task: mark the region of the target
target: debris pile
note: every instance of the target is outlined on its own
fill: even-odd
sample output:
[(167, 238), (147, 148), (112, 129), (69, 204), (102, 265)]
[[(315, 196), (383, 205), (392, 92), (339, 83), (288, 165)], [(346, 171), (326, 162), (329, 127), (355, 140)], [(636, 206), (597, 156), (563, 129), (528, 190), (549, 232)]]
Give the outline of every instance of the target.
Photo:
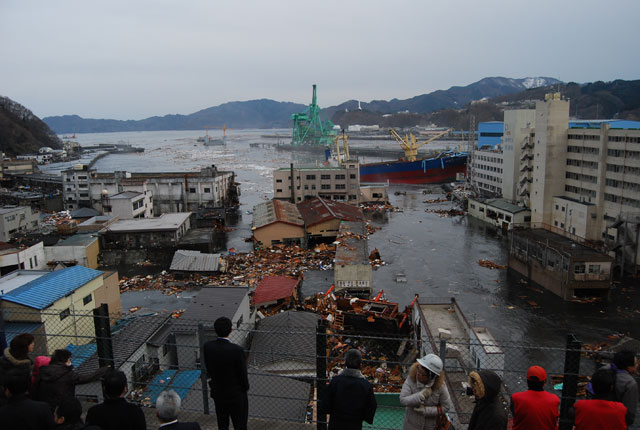
[(507, 268), (507, 266), (498, 264), (486, 259), (481, 259), (477, 262), (480, 266), (488, 268), (492, 270), (494, 269), (498, 269), (503, 270)]
[(444, 203), (449, 201), (451, 199), (445, 198), (434, 198), (436, 199), (432, 199), (424, 200), (423, 203), (429, 204), (440, 203)]
[(388, 203), (365, 203), (358, 205), (364, 213), (384, 213), (389, 212), (396, 211), (397, 208), (392, 205)]
[(448, 210), (442, 209), (430, 209), (428, 208), (424, 211), (430, 213), (435, 213), (440, 215), (440, 218), (449, 217), (460, 216), (464, 216), (465, 212), (461, 210), (453, 208)]

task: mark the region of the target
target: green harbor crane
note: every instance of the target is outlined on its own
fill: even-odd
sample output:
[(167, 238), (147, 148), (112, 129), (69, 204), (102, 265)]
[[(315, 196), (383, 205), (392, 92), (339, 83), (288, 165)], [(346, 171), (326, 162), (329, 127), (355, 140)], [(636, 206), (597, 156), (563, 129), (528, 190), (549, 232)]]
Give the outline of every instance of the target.
[(293, 120), (292, 145), (328, 146), (332, 144), (333, 140), (337, 134), (337, 131), (333, 129), (334, 125), (330, 120), (323, 120), (321, 117), (321, 110), (317, 104), (316, 91), (316, 85), (313, 83), (313, 91), (312, 102), (306, 111), (302, 113), (291, 114), (291, 119)]

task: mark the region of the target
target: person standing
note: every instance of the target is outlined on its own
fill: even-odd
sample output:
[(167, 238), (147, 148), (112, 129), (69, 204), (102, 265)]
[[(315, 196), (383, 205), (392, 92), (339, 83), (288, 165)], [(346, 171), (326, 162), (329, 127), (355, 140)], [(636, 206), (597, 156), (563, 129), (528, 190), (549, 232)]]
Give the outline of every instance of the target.
[(434, 429), (439, 411), (438, 406), (444, 414), (454, 408), (444, 380), (444, 373), (442, 360), (436, 354), (428, 354), (414, 362), (409, 370), (409, 374), (402, 387), (399, 399), (401, 404), (405, 407), (405, 414), (403, 426), (403, 430)]
[(4, 381), (7, 375), (17, 373), (23, 375), (30, 380), (33, 363), (28, 354), (34, 351), (34, 336), (27, 333), (23, 333), (14, 337), (11, 341), (9, 347), (5, 349), (0, 357), (0, 406), (7, 404), (7, 397), (5, 396)]
[(127, 380), (124, 372), (116, 370), (109, 370), (104, 377), (104, 390), (106, 398), (103, 403), (90, 407), (86, 416), (86, 424), (98, 426), (103, 430), (147, 430), (145, 415), (139, 406), (126, 401), (124, 397), (127, 392)]
[(547, 379), (547, 375), (545, 369), (539, 366), (535, 365), (529, 368), (527, 374), (527, 380), (528, 390), (523, 392), (514, 393), (511, 398), (510, 406), (513, 417), (513, 430), (554, 430), (558, 428), (559, 408), (560, 400), (558, 396), (547, 392), (543, 389)]
[(627, 409), (626, 420), (627, 425), (631, 428), (636, 420), (636, 415), (639, 395), (637, 383), (633, 376), (638, 371), (638, 358), (634, 352), (630, 350), (622, 350), (614, 354), (613, 361), (613, 365), (609, 365), (609, 369), (615, 371), (615, 376), (614, 393), (613, 399), (623, 403)]
[(594, 399), (579, 400), (574, 404), (575, 426), (575, 430), (623, 430), (627, 429), (625, 418), (627, 413), (627, 409), (622, 403), (614, 401), (607, 400), (611, 395), (614, 389), (614, 373), (607, 369), (598, 369), (592, 377), (591, 382), (594, 393)]
[(91, 374), (85, 375), (81, 375), (75, 370), (71, 363), (71, 359), (72, 353), (65, 349), (59, 349), (54, 351), (49, 365), (41, 367), (38, 377), (35, 383), (35, 394), (37, 400), (47, 402), (53, 410), (59, 401), (64, 398), (71, 397), (75, 397), (75, 386), (91, 382), (97, 380), (105, 374), (109, 369), (109, 367), (100, 368)]
[(248, 396), (249, 384), (244, 352), (242, 347), (231, 342), (229, 336), (232, 330), (232, 321), (226, 317), (220, 317), (214, 323), (214, 328), (217, 335), (216, 340), (205, 343), (204, 348), (204, 361), (210, 380), (211, 397), (214, 401), (218, 426), (220, 430), (229, 430), (229, 419), (231, 419), (235, 430), (246, 430), (248, 422)]
[(53, 415), (49, 407), (46, 403), (32, 400), (27, 398), (27, 392), (31, 381), (23, 373), (14, 370), (6, 375), (4, 382), (4, 389), (6, 397), (8, 400), (6, 405), (0, 407), (0, 428), (4, 429), (29, 430), (50, 430), (54, 428), (55, 424)]
[(164, 390), (158, 397), (156, 401), (156, 414), (160, 422), (159, 430), (201, 430), (200, 425), (196, 422), (179, 422), (178, 419), (181, 403), (181, 399), (175, 390)]
[(495, 372), (488, 370), (481, 370), (477, 372), (473, 371), (469, 373), (469, 383), (476, 401), (469, 424), (468, 430), (506, 430), (508, 423), (508, 416), (499, 399), (499, 395), (502, 382), (499, 376)]
[(362, 356), (360, 351), (356, 349), (349, 349), (345, 355), (345, 364), (346, 368), (331, 380), (322, 407), (323, 412), (328, 413), (330, 417), (328, 430), (361, 430), (363, 420), (372, 425), (378, 404), (375, 399), (372, 385), (367, 381), (361, 372)]

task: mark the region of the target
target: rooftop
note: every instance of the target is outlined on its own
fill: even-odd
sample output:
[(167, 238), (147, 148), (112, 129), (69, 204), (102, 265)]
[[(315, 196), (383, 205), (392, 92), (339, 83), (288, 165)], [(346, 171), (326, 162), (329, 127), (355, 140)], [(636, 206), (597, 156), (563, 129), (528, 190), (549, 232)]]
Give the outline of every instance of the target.
[(485, 204), (496, 208), (505, 211), (515, 214), (524, 211), (530, 211), (530, 209), (523, 207), (517, 205), (512, 203), (505, 199), (498, 198), (494, 199), (489, 199), (485, 201)]
[(585, 258), (594, 261), (612, 261), (613, 258), (594, 249), (580, 244), (565, 237), (544, 229), (520, 229), (513, 232), (514, 237), (523, 237), (531, 239), (545, 246), (553, 248), (558, 251), (563, 252), (569, 256)]
[(0, 215), (10, 214), (11, 213), (21, 211), (27, 209), (27, 206), (18, 206), (8, 205), (1, 208), (0, 209)]
[(94, 217), (100, 215), (100, 214), (97, 210), (90, 208), (78, 208), (80, 209), (73, 210), (70, 215), (71, 215), (72, 220), (74, 218), (89, 218)]
[(195, 321), (203, 323), (212, 323), (218, 318), (224, 316), (232, 319), (239, 308), (244, 299), (248, 294), (249, 288), (245, 286), (237, 286), (235, 287), (204, 287), (191, 302), (180, 320), (173, 323), (177, 331), (192, 330), (194, 324), (181, 324), (181, 321)]
[(586, 201), (581, 201), (577, 199), (565, 196), (554, 196), (554, 198), (556, 198), (573, 202), (583, 204), (581, 205), (590, 206), (594, 206), (594, 204)]
[(140, 192), (130, 191), (126, 191), (119, 193), (109, 197), (109, 199), (131, 199), (136, 197), (143, 196), (144, 194)]
[(299, 280), (284, 276), (264, 276), (257, 286), (251, 302), (253, 305), (272, 302), (286, 298), (291, 297), (300, 282)]
[(96, 234), (75, 234), (57, 243), (55, 246), (87, 246), (99, 240)]
[(315, 197), (298, 204), (297, 206), (306, 226), (309, 227), (334, 219), (338, 219), (344, 221), (363, 221), (364, 217), (361, 208), (349, 204), (333, 201), (325, 200), (319, 197)]
[(201, 253), (200, 251), (182, 250), (177, 250), (174, 255), (170, 268), (173, 271), (184, 271), (207, 272), (214, 272), (219, 270), (219, 266), (220, 254), (213, 254)]
[(145, 218), (125, 220), (119, 220), (105, 228), (109, 232), (117, 233), (134, 232), (157, 231), (174, 231), (184, 224), (190, 216), (192, 212), (184, 212), (182, 213), (166, 213), (156, 218)]
[(103, 272), (87, 268), (83, 266), (75, 266), (46, 273), (2, 295), (0, 299), (37, 309), (44, 309), (64, 297), (96, 278), (103, 276)]
[(253, 214), (252, 228), (259, 228), (278, 222), (289, 224), (296, 226), (303, 226), (304, 222), (296, 205), (290, 202), (273, 199), (259, 204), (254, 207)]
[(47, 271), (38, 271), (22, 270), (18, 270), (10, 273), (0, 278), (0, 294), (5, 294), (22, 286), (47, 274), (51, 272)]
[(366, 236), (365, 226), (363, 222), (351, 222), (343, 221), (340, 225), (337, 241), (341, 243), (336, 247), (335, 262), (336, 265), (364, 264), (369, 264), (368, 240)]

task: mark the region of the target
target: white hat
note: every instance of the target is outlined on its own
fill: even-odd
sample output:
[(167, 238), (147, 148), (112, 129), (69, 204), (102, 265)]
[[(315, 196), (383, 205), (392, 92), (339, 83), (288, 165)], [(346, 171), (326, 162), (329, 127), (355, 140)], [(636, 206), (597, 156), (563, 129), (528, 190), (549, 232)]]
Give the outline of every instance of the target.
[(441, 359), (437, 355), (433, 354), (428, 354), (423, 357), (416, 360), (422, 366), (426, 368), (438, 376), (439, 376), (443, 369), (443, 363)]

